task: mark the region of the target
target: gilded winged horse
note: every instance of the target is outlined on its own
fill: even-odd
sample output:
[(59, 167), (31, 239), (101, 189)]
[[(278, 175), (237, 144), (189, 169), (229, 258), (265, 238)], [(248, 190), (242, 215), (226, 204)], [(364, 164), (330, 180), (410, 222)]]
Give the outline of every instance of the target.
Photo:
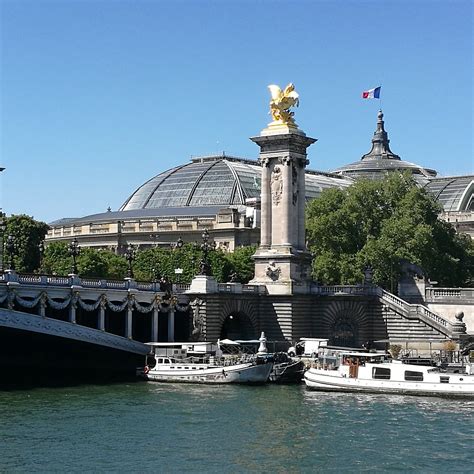
[(283, 91), (278, 85), (269, 85), (268, 87), (271, 93), (270, 112), (274, 121), (280, 121), (286, 124), (296, 125), (294, 119), (293, 120), (294, 112), (288, 111), (291, 107), (299, 105), (299, 95), (295, 90), (294, 83), (289, 83)]

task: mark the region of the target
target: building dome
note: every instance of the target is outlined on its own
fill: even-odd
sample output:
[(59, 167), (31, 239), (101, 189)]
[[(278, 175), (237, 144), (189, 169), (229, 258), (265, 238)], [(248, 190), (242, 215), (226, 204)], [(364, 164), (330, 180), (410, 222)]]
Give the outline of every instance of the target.
[(349, 164), (334, 170), (335, 173), (355, 178), (382, 179), (387, 172), (392, 171), (402, 171), (409, 170), (415, 177), (422, 180), (432, 178), (437, 174), (435, 170), (424, 168), (416, 164), (401, 160), (401, 158), (390, 150), (388, 135), (384, 128), (383, 114), (381, 110), (378, 113), (377, 127), (372, 140), (372, 147), (369, 153), (363, 155), (359, 161)]
[[(128, 211), (146, 209), (222, 206), (244, 206), (248, 198), (256, 198), (260, 197), (261, 173), (261, 168), (257, 161), (223, 155), (193, 158), (191, 162), (171, 169), (159, 174), (143, 184), (121, 206), (120, 211)], [(335, 175), (307, 170), (306, 175), (306, 198), (311, 199), (319, 196), (322, 190), (329, 187), (348, 187), (352, 181)]]

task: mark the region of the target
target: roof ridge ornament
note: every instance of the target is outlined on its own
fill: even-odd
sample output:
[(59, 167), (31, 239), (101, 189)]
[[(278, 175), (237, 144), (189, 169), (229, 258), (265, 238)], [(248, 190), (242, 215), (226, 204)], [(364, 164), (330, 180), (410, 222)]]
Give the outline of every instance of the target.
[(383, 121), (384, 114), (380, 108), (377, 115), (377, 124), (372, 141), (372, 147), (369, 153), (362, 156), (361, 160), (372, 159), (380, 159), (401, 160), (400, 156), (393, 153), (390, 149), (389, 145), (390, 141), (388, 138), (388, 134), (384, 128), (384, 119)]

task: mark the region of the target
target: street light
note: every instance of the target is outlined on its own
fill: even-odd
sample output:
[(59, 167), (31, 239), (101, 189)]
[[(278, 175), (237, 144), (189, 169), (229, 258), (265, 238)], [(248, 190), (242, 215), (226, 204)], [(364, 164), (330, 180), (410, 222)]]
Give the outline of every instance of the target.
[(39, 270), (40, 274), (43, 273), (42, 264), (44, 255), (45, 247), (43, 239), (38, 245), (39, 255), (40, 258), (39, 263)]
[(12, 235), (8, 235), (6, 243), (6, 249), (9, 255), (10, 260), (9, 267), (10, 270), (15, 270), (14, 257), (16, 253), (16, 247), (15, 243), (14, 238)]
[(127, 278), (134, 278), (133, 269), (132, 263), (135, 258), (135, 251), (134, 247), (130, 244), (129, 243), (125, 252), (125, 257), (128, 262), (128, 265)]
[(4, 236), (6, 229), (6, 214), (1, 211), (0, 212), (0, 271), (3, 272), (4, 268), (3, 262), (4, 250)]
[(209, 260), (209, 251), (215, 248), (215, 243), (210, 245), (209, 240), (209, 234), (206, 228), (202, 234), (203, 242), (200, 247), (203, 252), (203, 257), (200, 263), (200, 275), (211, 276), (211, 266)]
[(73, 260), (72, 269), (71, 267), (72, 274), (76, 275), (78, 273), (77, 266), (76, 258), (80, 255), (81, 248), (78, 244), (77, 238), (74, 238), (70, 243), (68, 249), (69, 254), (72, 258)]

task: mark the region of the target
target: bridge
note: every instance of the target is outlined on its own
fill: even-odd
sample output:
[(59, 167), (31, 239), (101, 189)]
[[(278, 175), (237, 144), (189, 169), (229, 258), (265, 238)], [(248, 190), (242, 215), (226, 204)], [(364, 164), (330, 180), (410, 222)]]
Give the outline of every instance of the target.
[(174, 285), (165, 291), (155, 282), (118, 281), (84, 278), (73, 275), (66, 277), (43, 275), (20, 275), (11, 270), (0, 276), (0, 351), (3, 369), (16, 373), (26, 370), (36, 373), (45, 369), (66, 375), (96, 375), (99, 379), (107, 375), (134, 375), (136, 367), (143, 365), (149, 349), (145, 342), (203, 340), (226, 338), (253, 339), (263, 330), (270, 340), (291, 342), (303, 337), (326, 337), (336, 345), (359, 346), (368, 341), (384, 340), (393, 343), (441, 343), (449, 339), (458, 340), (466, 331), (466, 325), (460, 320), (451, 321), (421, 304), (411, 304), (375, 285), (319, 286), (314, 284), (307, 295), (269, 295), (264, 285), (243, 285), (239, 283), (218, 284), (212, 277), (198, 276), (206, 285)]

